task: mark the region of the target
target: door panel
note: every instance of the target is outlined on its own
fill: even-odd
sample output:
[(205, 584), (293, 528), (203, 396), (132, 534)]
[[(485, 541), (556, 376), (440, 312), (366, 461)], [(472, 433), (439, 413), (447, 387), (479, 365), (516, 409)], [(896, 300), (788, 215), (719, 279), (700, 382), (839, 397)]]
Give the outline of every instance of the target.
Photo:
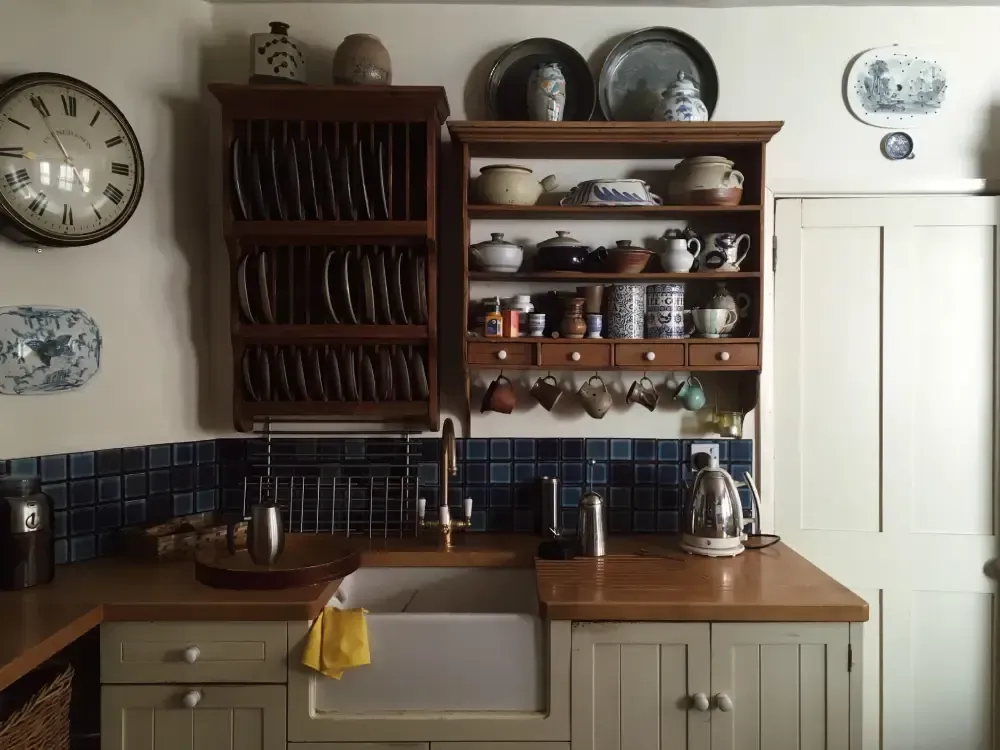
[(791, 200), (777, 201), (776, 230), (780, 261), (774, 282), (774, 483), (775, 529), (786, 542), (868, 601), (872, 619), (865, 627), (863, 747), (902, 750), (948, 746), (960, 750), (993, 746), (992, 713), (995, 667), (992, 625), (996, 617), (995, 584), (987, 574), (996, 558), (997, 378), (998, 264), (996, 260), (1000, 198), (928, 197)]

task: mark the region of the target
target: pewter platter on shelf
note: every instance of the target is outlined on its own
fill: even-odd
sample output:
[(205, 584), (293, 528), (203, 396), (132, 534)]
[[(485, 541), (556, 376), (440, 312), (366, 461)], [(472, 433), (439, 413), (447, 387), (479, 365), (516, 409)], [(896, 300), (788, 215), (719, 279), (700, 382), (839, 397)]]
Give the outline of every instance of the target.
[(80, 309), (33, 306), (0, 307), (0, 394), (15, 395), (37, 395), (75, 389), (89, 381), (99, 371), (102, 342), (100, 331), (94, 320)]
[(694, 38), (678, 30), (666, 27), (650, 27), (629, 34), (615, 45), (604, 61), (598, 82), (598, 96), (601, 110), (608, 121), (647, 121), (652, 119), (653, 111), (666, 89), (677, 80), (678, 73), (683, 72), (696, 86), (711, 118), (716, 107), (718, 96), (718, 75), (713, 61), (707, 50)]

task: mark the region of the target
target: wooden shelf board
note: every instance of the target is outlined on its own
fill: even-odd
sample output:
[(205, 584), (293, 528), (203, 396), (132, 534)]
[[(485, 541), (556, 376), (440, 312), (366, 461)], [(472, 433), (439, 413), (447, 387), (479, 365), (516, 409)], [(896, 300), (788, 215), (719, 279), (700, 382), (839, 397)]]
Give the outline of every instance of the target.
[(533, 370), (552, 371), (556, 370), (602, 372), (626, 371), (630, 372), (657, 371), (670, 372), (674, 371), (695, 372), (725, 372), (748, 371), (760, 372), (761, 368), (755, 365), (737, 366), (703, 366), (695, 367), (688, 365), (666, 365), (654, 363), (639, 365), (615, 365), (605, 366), (583, 365), (572, 363), (553, 365), (529, 364), (518, 364), (510, 365), (497, 362), (493, 364), (481, 364), (467, 363), (467, 367), (471, 370), (512, 371), (524, 371)]
[(710, 281), (760, 278), (760, 272), (725, 272), (679, 273), (648, 272), (624, 274), (620, 273), (556, 271), (538, 271), (511, 273), (503, 273), (479, 271), (471, 271), (469, 275), (470, 281), (498, 281), (521, 282), (537, 281), (542, 282), (581, 282), (606, 281), (611, 282), (628, 280), (633, 281)]
[(556, 144), (619, 144), (624, 142), (647, 145), (706, 144), (723, 143), (737, 145), (767, 143), (781, 128), (784, 122), (776, 121), (733, 122), (719, 121), (702, 123), (654, 122), (533, 122), (471, 121), (451, 120), (447, 124), (453, 140), (470, 144), (517, 142)]
[(295, 417), (319, 419), (325, 417), (355, 417), (360, 419), (389, 418), (428, 417), (429, 403), (425, 401), (393, 401), (389, 402), (349, 401), (343, 402), (315, 401), (281, 402), (243, 402), (242, 409), (244, 416), (251, 418), (284, 418)]
[(271, 242), (275, 244), (289, 244), (330, 241), (350, 242), (355, 241), (362, 243), (377, 240), (388, 244), (395, 239), (404, 241), (426, 238), (429, 226), (427, 221), (233, 221), (226, 235), (232, 238)]
[(737, 337), (715, 338), (693, 337), (681, 339), (656, 338), (652, 339), (631, 339), (546, 337), (520, 337), (516, 338), (504, 337), (500, 338), (477, 336), (467, 334), (466, 340), (471, 343), (571, 343), (585, 346), (589, 345), (614, 344), (664, 344), (677, 343), (681, 344), (690, 343), (708, 343), (759, 344), (762, 340), (758, 337)]
[(323, 324), (281, 325), (254, 325), (241, 323), (236, 327), (235, 336), (249, 342), (301, 343), (343, 343), (376, 341), (420, 344), (425, 343), (428, 338), (428, 325), (345, 325)]
[(468, 205), (468, 215), (470, 219), (518, 220), (542, 218), (587, 219), (607, 219), (612, 218), (653, 219), (698, 214), (760, 213), (763, 207), (758, 204), (745, 204), (737, 206), (670, 205), (658, 206), (633, 206), (617, 207), (538, 205), (527, 206), (515, 205)]

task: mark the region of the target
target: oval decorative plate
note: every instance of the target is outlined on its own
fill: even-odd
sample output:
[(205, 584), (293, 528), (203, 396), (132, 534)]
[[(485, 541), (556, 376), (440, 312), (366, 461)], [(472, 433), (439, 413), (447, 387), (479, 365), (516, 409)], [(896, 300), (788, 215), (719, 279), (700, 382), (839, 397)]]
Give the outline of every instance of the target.
[(878, 127), (895, 128), (904, 125), (911, 128), (921, 125), (929, 117), (938, 113), (943, 105), (947, 88), (947, 78), (945, 70), (939, 62), (910, 48), (891, 46), (871, 49), (857, 57), (851, 66), (845, 79), (845, 99), (851, 111), (861, 122)]
[(95, 321), (86, 313), (80, 309), (34, 306), (0, 307), (0, 394), (15, 395), (36, 395), (76, 389), (87, 383), (99, 370), (102, 344), (101, 333)]

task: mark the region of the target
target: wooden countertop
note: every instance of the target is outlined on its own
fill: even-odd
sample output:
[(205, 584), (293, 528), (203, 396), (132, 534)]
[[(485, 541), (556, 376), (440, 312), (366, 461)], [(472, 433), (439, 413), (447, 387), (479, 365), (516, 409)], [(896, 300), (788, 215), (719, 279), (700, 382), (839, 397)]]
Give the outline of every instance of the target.
[[(761, 550), (749, 550), (735, 558), (712, 558), (689, 555), (681, 551), (674, 540), (665, 543), (660, 539), (610, 539), (608, 553), (604, 558), (578, 558), (571, 561), (536, 561), (539, 607), (544, 618), (564, 620), (693, 621), (853, 622), (868, 621), (868, 604), (783, 543)], [(651, 553), (647, 557), (634, 554), (644, 547)]]
[[(550, 619), (618, 620), (684, 620), (867, 621), (867, 604), (783, 545), (725, 560), (690, 557), (663, 543), (662, 538), (613, 538), (609, 543), (610, 557), (566, 562), (534, 561), (539, 539), (531, 535), (456, 535), (454, 548), (443, 551), (434, 537), (380, 540), (338, 538), (336, 542), (360, 550), (362, 566), (460, 566), (536, 568), (541, 613)], [(336, 591), (338, 582), (282, 591), (239, 591), (210, 588), (195, 581), (192, 563), (141, 563), (119, 558), (60, 566), (52, 583), (19, 592), (0, 592), (0, 691), (103, 621), (276, 621), (313, 619)], [(668, 558), (635, 556), (643, 547), (667, 550)]]

